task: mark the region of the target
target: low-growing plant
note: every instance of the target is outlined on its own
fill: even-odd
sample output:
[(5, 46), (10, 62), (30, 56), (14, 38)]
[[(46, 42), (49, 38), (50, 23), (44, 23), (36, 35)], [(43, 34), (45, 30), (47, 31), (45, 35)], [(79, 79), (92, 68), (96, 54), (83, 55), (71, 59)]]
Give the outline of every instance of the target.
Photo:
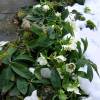
[[(90, 60), (85, 58), (84, 54), (87, 49), (88, 45), (88, 43), (87, 39), (75, 40), (74, 34), (74, 30), (69, 21), (66, 22), (64, 19), (68, 17), (69, 13), (68, 9), (65, 9), (65, 5), (61, 3), (46, 2), (42, 2), (39, 4), (35, 5), (32, 7), (25, 9), (24, 10), (25, 14), (17, 13), (18, 26), (19, 37), (16, 41), (7, 43), (0, 52), (0, 91), (2, 96), (4, 100), (23, 100), (25, 96), (31, 95), (31, 93), (35, 90), (37, 90), (37, 96), (42, 100), (78, 100), (80, 96), (85, 96), (85, 94), (80, 87), (79, 78), (79, 77), (83, 77), (88, 79), (92, 82), (93, 74), (93, 69), (98, 73), (96, 65), (91, 61)], [(86, 66), (87, 64), (87, 72), (81, 71), (80, 72), (80, 68)], [(84, 48), (82, 46), (83, 44)]]

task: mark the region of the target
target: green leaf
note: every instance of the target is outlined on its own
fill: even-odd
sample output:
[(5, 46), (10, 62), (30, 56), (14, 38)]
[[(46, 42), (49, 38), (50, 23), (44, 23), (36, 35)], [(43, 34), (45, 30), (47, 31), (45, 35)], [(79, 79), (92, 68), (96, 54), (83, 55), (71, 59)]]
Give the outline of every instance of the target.
[(89, 65), (88, 64), (87, 71), (87, 77), (91, 82), (93, 78), (93, 70), (91, 66)]
[(97, 65), (92, 62), (93, 61), (88, 60), (88, 65), (89, 63), (94, 70), (95, 70), (99, 77), (100, 77), (100, 75), (97, 69)]
[(81, 40), (84, 46), (84, 50), (83, 53), (85, 53), (85, 51), (86, 51), (88, 46), (88, 42), (87, 39), (85, 39), (81, 38)]
[(31, 84), (29, 84), (28, 95), (31, 95), (32, 93), (35, 89), (34, 84), (29, 83)]
[(96, 28), (96, 26), (91, 20), (87, 20), (86, 25), (86, 27), (91, 29), (92, 30)]
[(79, 57), (83, 56), (82, 55), (81, 43), (78, 41), (77, 44), (77, 48), (79, 53)]
[(69, 13), (68, 9), (67, 9), (63, 11), (61, 15), (63, 15), (60, 17), (64, 20), (67, 16), (68, 18)]
[(29, 47), (31, 48), (44, 47), (44, 48), (52, 45), (53, 43), (53, 41), (51, 41), (47, 38), (45, 37), (41, 37), (35, 40), (36, 41), (33, 40), (28, 43)]
[(13, 62), (12, 61), (11, 67), (14, 72), (20, 76), (27, 79), (30, 79), (32, 75), (29, 71), (27, 67), (26, 66), (19, 63)]
[(65, 22), (67, 23), (63, 23), (64, 30), (68, 33), (71, 33), (72, 36), (74, 36), (74, 33), (73, 28), (69, 22)]
[(19, 96), (20, 94), (20, 93), (16, 86), (9, 92), (10, 97), (11, 96)]
[(67, 97), (63, 90), (59, 90), (59, 100), (67, 100)]
[(13, 55), (16, 51), (16, 48), (12, 47), (9, 47), (5, 53), (5, 55), (4, 59), (1, 61), (5, 64), (9, 64), (9, 62), (10, 62)]
[(29, 55), (25, 54), (21, 54), (19, 55), (15, 58), (15, 62), (17, 60), (24, 60), (33, 62), (32, 56), (31, 58)]
[(67, 72), (64, 76), (64, 78), (62, 82), (62, 86), (66, 92), (66, 90), (69, 84), (69, 74)]
[(27, 93), (28, 87), (28, 82), (26, 80), (22, 79), (18, 79), (17, 82), (17, 87), (20, 92), (24, 95)]
[(7, 92), (11, 89), (14, 84), (13, 82), (8, 81), (7, 80), (5, 84), (4, 82), (4, 85), (2, 89), (2, 93), (6, 93)]
[(77, 68), (75, 69), (79, 69), (80, 67), (84, 67), (86, 63), (86, 60), (84, 58), (80, 58), (82, 59), (79, 59), (76, 63)]
[(40, 84), (47, 85), (51, 83), (46, 79), (41, 79), (39, 80), (33, 80), (32, 83), (35, 84)]
[(39, 80), (41, 80), (42, 79), (41, 74), (40, 72), (41, 68), (36, 68), (34, 72), (35, 77)]
[(78, 71), (78, 76), (85, 78), (87, 78), (87, 73), (82, 71)]
[(50, 79), (53, 87), (56, 88), (60, 88), (61, 86), (61, 80), (59, 75), (57, 71), (56, 70), (52, 70)]
[(43, 35), (42, 36), (44, 35), (42, 34), (46, 35), (45, 34), (43, 30), (40, 26), (36, 24), (32, 24), (31, 31), (38, 35), (39, 36)]
[(7, 81), (11, 80), (12, 78), (13, 76), (14, 78), (14, 73), (12, 71), (10, 67), (6, 67), (8, 68), (3, 69), (2, 74), (4, 75), (2, 77)]
[(12, 71), (10, 67), (6, 67), (8, 68), (3, 69), (1, 73), (0, 74), (0, 89), (1, 89), (7, 85), (6, 83), (8, 82), (8, 84), (11, 79), (11, 82), (13, 78), (14, 80), (14, 76), (15, 77), (13, 72)]

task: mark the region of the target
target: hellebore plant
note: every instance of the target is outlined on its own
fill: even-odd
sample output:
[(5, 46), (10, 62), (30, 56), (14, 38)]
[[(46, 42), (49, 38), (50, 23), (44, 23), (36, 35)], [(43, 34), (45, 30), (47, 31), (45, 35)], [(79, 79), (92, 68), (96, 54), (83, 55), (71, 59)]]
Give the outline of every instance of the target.
[[(93, 69), (98, 73), (96, 66), (93, 62), (88, 59), (85, 58), (84, 54), (88, 46), (88, 44), (87, 39), (75, 40), (74, 33), (75, 35), (74, 30), (72, 26), (72, 21), (65, 21), (65, 19), (69, 16), (70, 12), (66, 9), (65, 8), (66, 5), (58, 2), (43, 2), (41, 3), (33, 6), (26, 9), (24, 9), (25, 14), (21, 14), (21, 15), (18, 13), (17, 19), (19, 23), (18, 30), (19, 34), (19, 38), (15, 41), (14, 42), (10, 42), (4, 46), (3, 47), (1, 51), (0, 49), (0, 91), (3, 99), (6, 100), (39, 100), (78, 100), (81, 96), (85, 96), (85, 94), (80, 87), (80, 85), (78, 77), (83, 77), (88, 79), (92, 82), (93, 74)], [(82, 71), (78, 70), (82, 67), (86, 66), (87, 64), (87, 72)]]

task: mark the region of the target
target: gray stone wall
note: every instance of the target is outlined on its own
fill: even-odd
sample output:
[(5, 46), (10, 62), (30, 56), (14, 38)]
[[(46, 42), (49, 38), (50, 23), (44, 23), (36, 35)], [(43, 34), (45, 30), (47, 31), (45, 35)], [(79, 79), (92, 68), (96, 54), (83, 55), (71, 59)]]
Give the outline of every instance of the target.
[(13, 24), (12, 23), (12, 18), (18, 9), (21, 7), (32, 5), (35, 1), (36, 0), (0, 0), (0, 41), (5, 40), (11, 40), (15, 38), (16, 36), (15, 32), (15, 28)]

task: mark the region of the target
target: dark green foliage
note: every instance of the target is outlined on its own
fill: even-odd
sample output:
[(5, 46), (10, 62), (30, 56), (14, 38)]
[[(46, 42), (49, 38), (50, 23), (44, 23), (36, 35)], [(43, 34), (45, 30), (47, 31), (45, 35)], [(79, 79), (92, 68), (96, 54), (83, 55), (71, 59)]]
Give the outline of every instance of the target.
[(86, 0), (74, 0), (81, 5), (84, 5), (85, 1)]
[(96, 28), (96, 26), (91, 20), (87, 20), (86, 25), (86, 27), (91, 29), (92, 30)]

